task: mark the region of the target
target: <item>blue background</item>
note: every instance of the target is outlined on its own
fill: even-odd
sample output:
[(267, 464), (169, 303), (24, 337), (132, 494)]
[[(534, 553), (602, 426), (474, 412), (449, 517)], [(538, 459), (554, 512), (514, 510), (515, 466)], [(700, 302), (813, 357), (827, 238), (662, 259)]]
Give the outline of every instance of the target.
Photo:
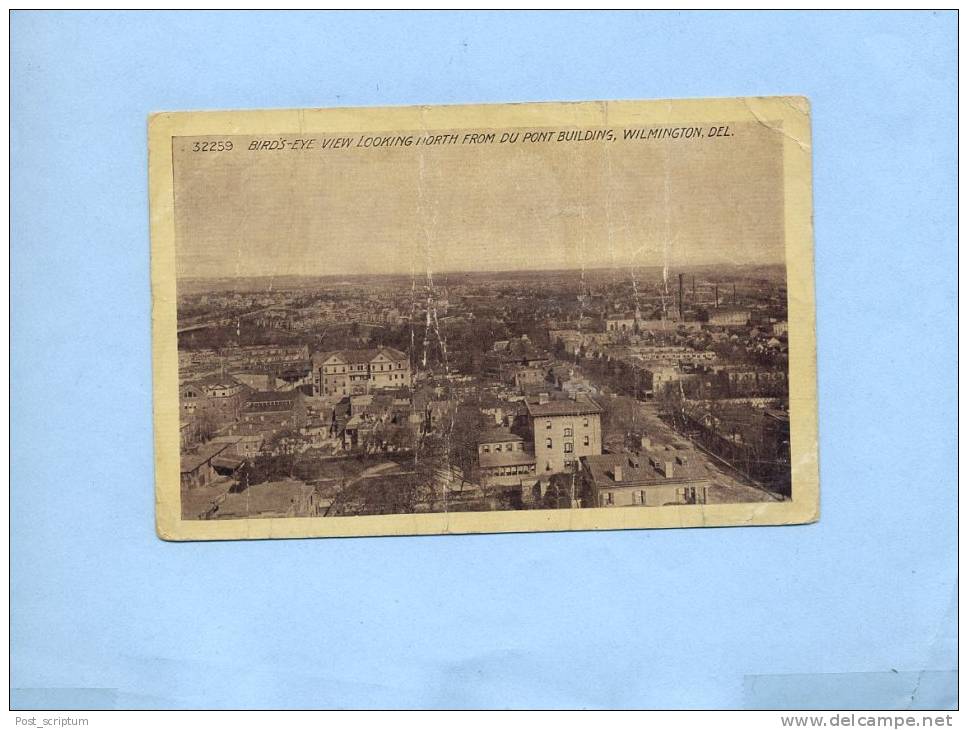
[[(15, 12), (12, 17), (11, 283), (12, 331), (11, 636), (13, 707), (735, 707), (797, 704), (951, 705), (954, 701), (956, 529), (956, 14), (829, 14), (76, 14)], [(154, 536), (146, 117), (158, 110), (766, 95), (805, 94), (812, 100), (813, 125), (822, 520), (816, 525), (795, 527), (172, 544)]]

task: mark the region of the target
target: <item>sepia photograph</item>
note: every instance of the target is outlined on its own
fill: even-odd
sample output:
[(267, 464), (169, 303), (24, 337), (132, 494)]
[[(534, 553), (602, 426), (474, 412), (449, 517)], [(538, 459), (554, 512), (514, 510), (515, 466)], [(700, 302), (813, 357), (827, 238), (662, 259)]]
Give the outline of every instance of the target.
[[(664, 508), (784, 505), (798, 499), (792, 474), (789, 278), (788, 209), (785, 151), (792, 142), (781, 121), (739, 119), (592, 124), (559, 113), (560, 124), (536, 104), (532, 125), (409, 126), (380, 130), (172, 136), (170, 140), (177, 352), (178, 519), (188, 522), (307, 518), (332, 522), (366, 516), (493, 513), (530, 513), (537, 521), (550, 512), (600, 515), (602, 527), (611, 525), (603, 510), (635, 511), (634, 522)], [(787, 106), (806, 118), (805, 100), (788, 100)]]

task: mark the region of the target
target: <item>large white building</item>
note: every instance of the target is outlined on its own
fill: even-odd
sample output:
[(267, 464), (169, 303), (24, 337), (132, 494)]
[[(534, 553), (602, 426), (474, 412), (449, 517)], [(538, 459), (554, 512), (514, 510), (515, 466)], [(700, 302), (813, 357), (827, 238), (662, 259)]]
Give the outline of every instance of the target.
[(403, 387), (412, 387), (412, 376), (408, 354), (392, 348), (383, 347), (363, 350), (344, 350), (315, 353), (313, 357), (313, 393), (318, 396), (347, 396), (367, 393), (379, 389)]

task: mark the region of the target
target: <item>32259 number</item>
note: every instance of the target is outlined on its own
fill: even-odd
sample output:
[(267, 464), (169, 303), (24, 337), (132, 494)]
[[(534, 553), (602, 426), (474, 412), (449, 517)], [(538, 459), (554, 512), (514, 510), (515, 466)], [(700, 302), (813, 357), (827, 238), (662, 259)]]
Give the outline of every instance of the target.
[(194, 141), (192, 148), (192, 152), (209, 152), (228, 151), (233, 149), (233, 143), (229, 140), (220, 140), (218, 141), (202, 141), (204, 142)]

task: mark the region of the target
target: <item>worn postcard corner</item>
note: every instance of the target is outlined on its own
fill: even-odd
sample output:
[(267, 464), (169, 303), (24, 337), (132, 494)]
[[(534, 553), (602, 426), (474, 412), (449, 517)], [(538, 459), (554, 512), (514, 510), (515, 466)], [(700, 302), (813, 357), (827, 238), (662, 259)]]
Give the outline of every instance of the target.
[(809, 101), (802, 96), (723, 99), (157, 113), (148, 120), (150, 193), (157, 534), (167, 540), (464, 533), (797, 524), (818, 520), (819, 505)]

